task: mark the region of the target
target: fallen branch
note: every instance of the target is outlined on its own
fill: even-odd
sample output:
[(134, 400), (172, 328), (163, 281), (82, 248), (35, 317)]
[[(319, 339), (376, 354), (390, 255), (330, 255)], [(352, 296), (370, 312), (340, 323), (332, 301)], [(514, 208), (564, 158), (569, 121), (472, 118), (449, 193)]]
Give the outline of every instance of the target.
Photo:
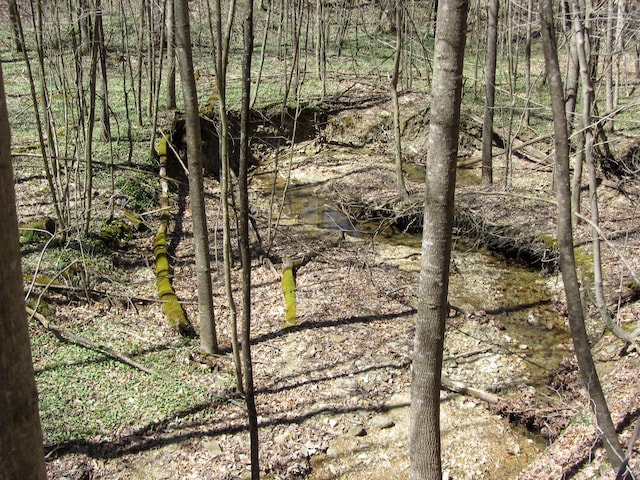
[[(127, 295), (90, 288), (78, 287), (74, 286), (36, 281), (32, 283), (32, 287), (38, 287), (53, 291), (74, 293), (79, 292), (83, 294), (88, 294), (94, 297), (115, 298), (126, 300), (126, 302), (146, 304), (159, 303), (164, 303), (163, 299), (135, 296)], [(180, 305), (197, 305), (197, 300), (179, 300)]]
[(160, 374), (152, 370), (137, 362), (129, 357), (110, 348), (99, 344), (86, 338), (75, 334), (62, 327), (53, 325), (47, 320), (45, 316), (26, 306), (26, 310), (30, 317), (35, 318), (42, 327), (51, 332), (58, 338), (63, 341), (67, 342), (97, 351), (105, 355), (130, 366), (153, 376), (161, 377)]
[(498, 396), (492, 393), (488, 392), (464, 385), (463, 383), (454, 381), (447, 377), (443, 376), (441, 380), (442, 386), (447, 389), (456, 393), (473, 397), (491, 404), (498, 404), (502, 399)]

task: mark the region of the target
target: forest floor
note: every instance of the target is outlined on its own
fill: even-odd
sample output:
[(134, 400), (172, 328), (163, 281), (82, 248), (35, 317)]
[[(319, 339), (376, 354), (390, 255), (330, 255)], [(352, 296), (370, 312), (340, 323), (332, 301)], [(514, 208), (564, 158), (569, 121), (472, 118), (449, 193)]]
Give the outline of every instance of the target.
[[(391, 104), (384, 102), (343, 112), (332, 118), (320, 137), (311, 139), (263, 159), (251, 182), (251, 206), (264, 243), (272, 232), (271, 258), (309, 258), (297, 271), (297, 326), (284, 329), (284, 303), (280, 286), (280, 266), (255, 257), (252, 272), (252, 350), (260, 427), (260, 453), (263, 478), (356, 479), (409, 479), (408, 441), (410, 368), (416, 291), (420, 261), (419, 246), (381, 240), (368, 234), (342, 235), (337, 228), (323, 228), (304, 220), (314, 215), (325, 220), (336, 198), (348, 196), (380, 204), (395, 198)], [(498, 406), (449, 390), (442, 390), (443, 469), (448, 479), (505, 479), (614, 478), (597, 441), (588, 399), (581, 387), (568, 335), (561, 278), (557, 272), (532, 272), (509, 260), (491, 257), (485, 250), (459, 247), (454, 253), (450, 301), (456, 308), (447, 327), (444, 373), (451, 379), (496, 395), (521, 408), (516, 414), (535, 431), (530, 432)], [(148, 352), (172, 350), (172, 375), (179, 376), (178, 389), (204, 391), (203, 400), (150, 421), (143, 419), (84, 438), (65, 440), (46, 428), (47, 456), (50, 479), (250, 479), (248, 437), (242, 398), (235, 394), (229, 339), (229, 309), (225, 298), (220, 245), (219, 189), (217, 181), (207, 178), (206, 187), (214, 269), (214, 285), (219, 341), (226, 354), (205, 359), (198, 353), (197, 340), (180, 340), (164, 322), (159, 302), (111, 302), (107, 299), (50, 301), (47, 317), (73, 332), (98, 323), (108, 340), (122, 335), (140, 343), (127, 354), (163, 375), (166, 365), (154, 361)], [(496, 187), (481, 190), (478, 163), (459, 172), (458, 200), (494, 224), (510, 225), (553, 238), (556, 230), (549, 142), (533, 145), (544, 159), (514, 157), (510, 187), (499, 186), (504, 166), (502, 156), (496, 157)], [(601, 228), (611, 242), (604, 245), (605, 290), (612, 303), (628, 290), (629, 271), (620, 263), (619, 253), (634, 272), (640, 271), (640, 228), (637, 185), (626, 184), (627, 193), (605, 181), (599, 189)], [(593, 314), (589, 320), (594, 353), (615, 422), (619, 425), (625, 449), (640, 412), (640, 351), (607, 334)], [(151, 245), (156, 226), (149, 220), (152, 233), (138, 234), (112, 253), (114, 264), (129, 271), (127, 280), (116, 280), (107, 273), (93, 288), (108, 291), (125, 282), (130, 298), (155, 298)], [(182, 217), (172, 224), (173, 285), (195, 327), (199, 331), (194, 282), (195, 268), (188, 196), (180, 206)], [(407, 168), (421, 169), (426, 158), (428, 129), (422, 115), (428, 105), (421, 95), (402, 97)], [(276, 227), (272, 213), (282, 202), (278, 193), (272, 207), (270, 187), (277, 164), (281, 165), (279, 188), (290, 166), (291, 192), (304, 186), (306, 194), (284, 209)], [(36, 214), (26, 170), (16, 169), (19, 215)], [(634, 300), (614, 309), (616, 322), (633, 329), (639, 320), (640, 305)], [(563, 357), (541, 374), (531, 373), (532, 355), (544, 355), (548, 344)], [(470, 121), (461, 137), (461, 158), (478, 156), (480, 142)], [(512, 304), (512, 293), (532, 284), (545, 298)], [(47, 366), (44, 353), (36, 347), (33, 354), (42, 396), (49, 387), (42, 379)], [(144, 380), (123, 399), (115, 392), (108, 402), (136, 404), (145, 394)], [(588, 253), (591, 229), (584, 223), (577, 228), (576, 243)], [(424, 189), (421, 179), (407, 179), (412, 198), (419, 198)], [(115, 373), (92, 380), (120, 385), (128, 381)], [(636, 445), (630, 464), (640, 473), (640, 451)], [(31, 329), (37, 344), (47, 333), (34, 324)], [(509, 311), (519, 326), (515, 331), (505, 327)], [(239, 271), (237, 263), (232, 271), (239, 301)], [(85, 398), (76, 398), (77, 403), (92, 402), (92, 384)], [(632, 141), (619, 137), (620, 149)]]

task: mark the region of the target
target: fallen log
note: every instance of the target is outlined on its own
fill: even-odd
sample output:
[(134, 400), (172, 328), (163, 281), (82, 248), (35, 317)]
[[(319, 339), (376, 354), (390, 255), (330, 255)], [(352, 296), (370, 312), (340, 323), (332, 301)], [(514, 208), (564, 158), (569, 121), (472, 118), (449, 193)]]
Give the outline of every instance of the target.
[(167, 322), (183, 336), (194, 336), (195, 332), (185, 313), (172, 285), (166, 238), (169, 220), (169, 189), (166, 172), (167, 160), (168, 140), (166, 136), (160, 139), (158, 150), (160, 161), (160, 171), (159, 175), (161, 188), (160, 201), (161, 221), (153, 245), (158, 295), (163, 303), (163, 309)]
[[(551, 160), (549, 155), (537, 149), (532, 147), (532, 145), (541, 141), (549, 139), (551, 136), (545, 135), (526, 142), (515, 137), (511, 138), (512, 149), (513, 155), (536, 164), (550, 165)], [(507, 142), (508, 133), (500, 128), (494, 126), (493, 137), (494, 142), (501, 150)], [(469, 113), (467, 115), (468, 119), (480, 125), (483, 125), (483, 120), (480, 116)]]
[(501, 398), (495, 394), (467, 386), (460, 382), (454, 381), (443, 375), (441, 381), (443, 387), (453, 392), (479, 399), (490, 404), (496, 404), (500, 402)]

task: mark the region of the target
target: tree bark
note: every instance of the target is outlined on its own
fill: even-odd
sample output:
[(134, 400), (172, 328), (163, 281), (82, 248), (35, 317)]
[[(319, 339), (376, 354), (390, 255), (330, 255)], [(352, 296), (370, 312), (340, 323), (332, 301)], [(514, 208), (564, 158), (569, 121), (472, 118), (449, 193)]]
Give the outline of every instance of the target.
[(10, 132), (1, 64), (0, 67), (0, 226), (0, 243), (3, 247), (0, 252), (0, 336), (0, 479), (46, 479), (42, 434), (38, 409), (38, 398), (33, 367), (23, 291), (23, 280), (19, 247), (19, 237), (11, 157)]
[(404, 201), (408, 200), (409, 196), (405, 183), (402, 167), (402, 151), (399, 103), (397, 88), (400, 71), (400, 62), (402, 53), (403, 37), (403, 29), (402, 25), (404, 10), (404, 4), (399, 0), (396, 6), (396, 48), (394, 58), (394, 64), (390, 84), (390, 90), (394, 110), (393, 113), (395, 144), (395, 164), (397, 191), (397, 197), (400, 201)]
[(553, 23), (553, 9), (551, 0), (540, 0), (540, 10), (542, 29), (543, 47), (554, 121), (555, 169), (555, 180), (558, 209), (558, 226), (559, 260), (565, 291), (571, 333), (582, 379), (587, 389), (596, 418), (597, 427), (610, 462), (616, 472), (621, 465), (624, 457), (592, 357), (584, 321), (584, 315), (574, 256), (573, 237), (571, 218), (571, 196), (570, 187), (568, 130), (564, 102), (564, 96), (557, 52), (557, 48)]
[(166, 109), (176, 109), (176, 70), (175, 47), (175, 41), (176, 31), (175, 29), (174, 0), (168, 0), (166, 4), (166, 30), (167, 48), (166, 52), (167, 58), (167, 90)]
[(242, 81), (240, 149), (238, 187), (239, 193), (239, 242), (242, 272), (242, 357), (245, 401), (247, 410), (250, 442), (251, 476), (252, 480), (259, 480), (260, 476), (258, 426), (258, 419), (255, 398), (251, 352), (251, 258), (249, 232), (248, 168), (249, 162), (249, 130), (251, 91), (251, 69), (253, 50), (253, 0), (246, 0), (245, 5), (243, 27), (244, 49), (242, 63)]
[(187, 147), (189, 178), (189, 190), (192, 215), (197, 277), (197, 286), (202, 350), (207, 353), (218, 353), (218, 348), (215, 325), (212, 291), (212, 285), (207, 224), (204, 200), (203, 171), (203, 157), (201, 143), (201, 132), (199, 110), (192, 55), (188, 2), (187, 0), (177, 0), (175, 7), (177, 54), (183, 92), (185, 108), (185, 122), (187, 133)]
[(14, 44), (15, 52), (19, 53), (23, 52), (24, 48), (23, 40), (20, 35), (19, 28), (18, 24), (19, 18), (18, 8), (16, 0), (8, 0), (8, 9), (9, 19), (11, 27), (12, 36)]
[(466, 36), (468, 0), (440, 0), (437, 15), (436, 40), (434, 53), (433, 98), (439, 100), (433, 103), (431, 113), (427, 163), (422, 256), (413, 361), (411, 389), (411, 429), (410, 440), (411, 480), (440, 480), (442, 476), (440, 434), (440, 392), (445, 323), (448, 311), (448, 284), (452, 239), (452, 231), (454, 211), (454, 194), (458, 145), (463, 60)]
[(486, 89), (482, 141), (482, 185), (491, 185), (493, 182), (493, 171), (492, 152), (493, 130), (494, 111), (495, 101), (495, 86), (497, 55), (497, 26), (499, 7), (499, 0), (491, 0), (489, 10), (487, 46)]

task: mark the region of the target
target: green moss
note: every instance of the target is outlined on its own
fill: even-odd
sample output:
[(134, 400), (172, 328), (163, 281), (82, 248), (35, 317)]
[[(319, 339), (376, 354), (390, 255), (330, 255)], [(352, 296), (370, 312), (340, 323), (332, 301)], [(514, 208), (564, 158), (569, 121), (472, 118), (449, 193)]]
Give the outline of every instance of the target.
[(296, 325), (297, 324), (296, 317), (296, 288), (295, 279), (292, 268), (286, 268), (283, 273), (282, 278), (282, 290), (284, 295), (286, 308), (285, 319), (285, 328)]
[(130, 208), (133, 212), (142, 213), (154, 207), (156, 200), (156, 192), (155, 187), (151, 185), (150, 176), (143, 174), (137, 174), (128, 178), (124, 178), (117, 181), (117, 186), (120, 190), (120, 192), (126, 199), (126, 203), (125, 208)]
[(558, 239), (550, 235), (544, 234), (540, 234), (538, 235), (537, 235), (536, 239), (543, 242), (547, 247), (553, 249), (557, 249), (559, 248), (559, 244)]
[(116, 249), (120, 247), (121, 240), (128, 240), (132, 235), (132, 230), (128, 223), (122, 220), (113, 220), (105, 222), (100, 231), (98, 239), (103, 246), (112, 249)]
[(56, 223), (53, 218), (46, 216), (20, 226), (20, 241), (25, 244), (39, 241), (44, 238), (48, 239), (52, 235), (56, 232)]
[(35, 282), (35, 284), (49, 286), (47, 285), (59, 286), (63, 285), (57, 280), (41, 275), (37, 275), (34, 280), (33, 275), (25, 274), (23, 276), (24, 281), (27, 283)]
[(168, 139), (166, 135), (159, 140), (158, 149), (158, 154), (161, 158), (161, 162), (162, 161), (162, 157), (167, 157), (168, 147)]
[(352, 116), (346, 115), (343, 118), (343, 124), (346, 129), (353, 129), (355, 126), (355, 122)]
[(577, 268), (585, 272), (585, 273), (592, 274), (593, 270), (593, 254), (585, 248), (574, 248), (574, 257)]
[(155, 272), (157, 279), (157, 284), (158, 296), (163, 302), (163, 309), (167, 322), (182, 335), (187, 336), (194, 336), (193, 328), (186, 315), (172, 285), (170, 277), (170, 268), (166, 245), (166, 235), (163, 229), (159, 229), (154, 242)]

